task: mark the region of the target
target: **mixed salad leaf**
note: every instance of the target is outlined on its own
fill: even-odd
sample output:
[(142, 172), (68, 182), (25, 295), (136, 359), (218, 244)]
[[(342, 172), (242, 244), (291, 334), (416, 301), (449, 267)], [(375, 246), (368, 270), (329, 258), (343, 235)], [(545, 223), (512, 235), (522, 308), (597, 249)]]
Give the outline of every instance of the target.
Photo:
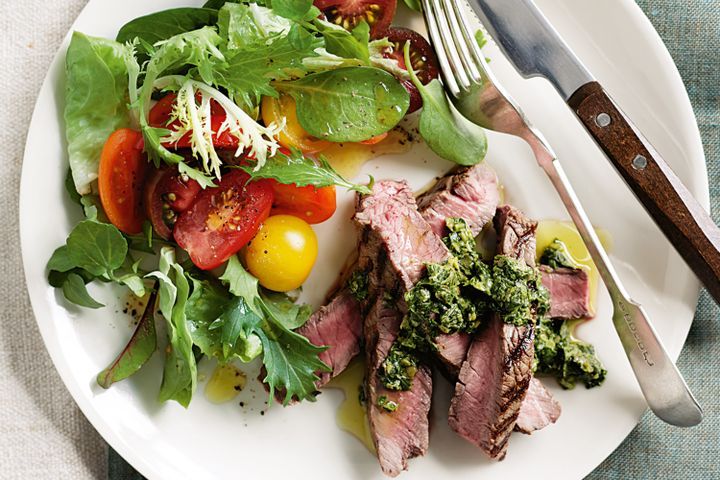
[[(74, 32), (66, 56), (66, 104), (64, 113), (70, 170), (65, 184), (72, 199), (82, 207), (84, 217), (48, 261), (48, 280), (70, 302), (90, 309), (104, 306), (87, 290), (90, 282), (121, 284), (137, 297), (150, 297), (129, 344), (96, 379), (105, 388), (128, 377), (144, 366), (159, 346), (154, 319), (162, 316), (167, 334), (164, 371), (158, 398), (188, 406), (197, 387), (197, 363), (203, 356), (225, 362), (262, 360), (267, 389), (287, 402), (314, 398), (317, 374), (328, 368), (318, 357), (325, 347), (314, 345), (294, 331), (309, 319), (310, 306), (297, 304), (292, 296), (264, 289), (258, 275), (245, 269), (235, 253), (259, 231), (275, 198), (307, 203), (295, 207), (297, 217), (326, 219), (335, 209), (335, 186), (366, 194), (370, 188), (341, 177), (325, 157), (301, 143), (288, 145), (282, 134), (290, 127), (302, 132), (315, 145), (349, 142), (376, 142), (398, 125), (421, 95), (426, 107), (420, 117), (420, 134), (436, 153), (453, 162), (466, 165), (482, 162), (486, 149), (483, 131), (471, 132), (455, 117), (436, 78), (438, 72), (415, 74), (406, 49), (404, 60), (387, 29), (395, 8), (383, 13), (383, 20), (345, 22), (322, 14), (310, 0), (258, 0), (253, 2), (210, 0), (202, 8), (173, 8), (134, 19), (121, 27), (114, 41)], [(224, 257), (211, 256), (212, 266), (227, 264), (221, 277), (199, 269), (195, 248), (219, 249)], [(268, 98), (292, 110), (268, 120), (261, 110)], [(108, 138), (120, 130), (133, 133), (124, 144), (109, 146)], [(305, 205), (330, 201), (318, 215), (308, 217)], [(117, 222), (117, 215), (136, 215), (134, 222)], [(130, 164), (128, 155), (142, 155), (142, 165)], [(416, 58), (432, 53), (426, 44)]]

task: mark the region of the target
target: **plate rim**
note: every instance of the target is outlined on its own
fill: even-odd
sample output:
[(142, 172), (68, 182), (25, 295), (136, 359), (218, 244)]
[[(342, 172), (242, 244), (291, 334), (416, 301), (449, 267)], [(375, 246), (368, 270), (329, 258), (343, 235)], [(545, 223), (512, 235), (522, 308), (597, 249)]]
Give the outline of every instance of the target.
[[(18, 211), (19, 221), (21, 255), (26, 289), (30, 300), (34, 318), (54, 367), (66, 388), (83, 414), (108, 445), (115, 450), (134, 468), (147, 478), (161, 478), (163, 472), (157, 469), (155, 464), (142, 455), (136, 455), (134, 449), (118, 434), (112, 429), (94, 407), (91, 398), (85, 397), (70, 371), (70, 365), (65, 362), (58, 346), (53, 343), (52, 328), (40, 321), (37, 314), (39, 298), (31, 293), (27, 261), (28, 216), (22, 214), (27, 210), (30, 180), (27, 171), (29, 145), (33, 136), (29, 134), (35, 129), (41, 107), (40, 102), (40, 93), (57, 86), (52, 85), (50, 72), (61, 67), (63, 50), (77, 20), (84, 15), (92, 0), (83, 8), (73, 22), (68, 32), (64, 37), (54, 55), (37, 94), (32, 116), (28, 126), (21, 173)], [(633, 23), (643, 30), (639, 33), (652, 37), (659, 66), (668, 72), (668, 79), (673, 85), (675, 91), (680, 94), (679, 101), (684, 105), (682, 124), (690, 128), (688, 138), (695, 146), (699, 145), (698, 170), (692, 173), (699, 183), (694, 194), (704, 209), (709, 210), (710, 202), (709, 182), (706, 157), (698, 124), (688, 93), (678, 69), (667, 47), (650, 20), (634, 0), (618, 0), (633, 17)], [(627, 437), (627, 435), (620, 440), (615, 448), (596, 464), (587, 464), (582, 477), (593, 471), (618, 448)], [(692, 319), (682, 341), (684, 346), (693, 320)], [(633, 429), (637, 427), (643, 415), (635, 422)], [(696, 296), (699, 297), (701, 286)]]

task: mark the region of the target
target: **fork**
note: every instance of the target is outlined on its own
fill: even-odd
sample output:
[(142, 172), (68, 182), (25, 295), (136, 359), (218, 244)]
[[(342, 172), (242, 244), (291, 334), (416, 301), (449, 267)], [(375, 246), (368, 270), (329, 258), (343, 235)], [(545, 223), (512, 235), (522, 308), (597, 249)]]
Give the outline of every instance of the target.
[(559, 195), (587, 248), (610, 295), (613, 306), (613, 323), (647, 403), (654, 414), (669, 424), (684, 427), (697, 425), (702, 419), (702, 411), (677, 368), (669, 357), (642, 306), (631, 299), (615, 270), (556, 155), (540, 131), (531, 124), (519, 107), (497, 82), (487, 64), (478, 44), (470, 33), (470, 27), (456, 0), (422, 0), (423, 11), (429, 35), (435, 47), (445, 88), (456, 109), (469, 120), (487, 129), (519, 137), (529, 145), (539, 165), (544, 171)]

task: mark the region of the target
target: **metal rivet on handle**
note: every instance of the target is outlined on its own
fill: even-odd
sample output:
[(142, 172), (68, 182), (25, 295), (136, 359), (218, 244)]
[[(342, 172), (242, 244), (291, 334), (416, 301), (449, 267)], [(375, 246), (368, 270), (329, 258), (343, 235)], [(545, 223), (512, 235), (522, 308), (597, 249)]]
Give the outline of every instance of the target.
[(632, 162), (632, 167), (637, 170), (644, 170), (647, 166), (647, 158), (642, 155), (636, 155)]
[(608, 126), (611, 122), (611, 117), (606, 113), (601, 113), (596, 116), (595, 121), (596, 125), (603, 128)]

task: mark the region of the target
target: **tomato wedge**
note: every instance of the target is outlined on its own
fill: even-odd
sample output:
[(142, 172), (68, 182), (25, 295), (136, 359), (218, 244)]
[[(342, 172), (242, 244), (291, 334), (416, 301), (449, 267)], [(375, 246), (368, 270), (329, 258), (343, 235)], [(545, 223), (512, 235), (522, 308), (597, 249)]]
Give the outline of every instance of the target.
[(334, 186), (318, 188), (313, 186), (298, 187), (294, 184), (282, 184), (273, 180), (274, 198), (271, 215), (291, 215), (302, 219), (309, 224), (318, 224), (330, 218), (336, 210), (336, 191)]
[(134, 130), (124, 128), (113, 132), (104, 145), (101, 155), (98, 176), (98, 187), (102, 206), (110, 222), (123, 232), (129, 234), (136, 234), (142, 231), (142, 225), (145, 218), (142, 206), (142, 189), (148, 167), (148, 163), (143, 152), (144, 144), (142, 134)]
[(273, 200), (273, 190), (271, 182), (264, 180), (248, 182), (250, 178), (246, 173), (240, 170), (233, 170), (223, 176), (218, 186), (202, 190), (196, 197), (189, 209), (179, 215), (173, 231), (174, 237), (179, 246), (186, 250), (195, 265), (205, 271), (219, 266), (248, 243), (255, 235), (263, 222), (269, 215)]
[[(404, 57), (404, 49), (406, 42), (410, 42), (409, 56), (413, 70), (418, 77), (421, 83), (425, 85), (439, 76), (439, 65), (433, 49), (427, 40), (418, 33), (411, 29), (399, 27), (390, 27), (386, 33), (388, 40), (393, 43), (393, 48), (387, 50), (382, 54), (387, 58), (395, 59), (403, 69), (407, 69)], [(401, 83), (410, 95), (410, 105), (407, 113), (411, 113), (422, 107), (422, 99), (418, 90), (409, 79), (404, 79)]]
[[(226, 149), (237, 148), (239, 143), (237, 138), (225, 131), (219, 135), (217, 133), (220, 129), (226, 118), (226, 114), (223, 108), (211, 99), (211, 126), (213, 133), (213, 145), (217, 148)], [(151, 109), (148, 116), (149, 124), (154, 127), (161, 128), (167, 128), (173, 131), (173, 127), (178, 125), (177, 121), (169, 123), (176, 97), (176, 93), (169, 93), (159, 100)], [(191, 131), (184, 135), (176, 142), (167, 142), (162, 144), (167, 148), (190, 148), (191, 144), (190, 140), (191, 136)]]
[(177, 214), (183, 212), (189, 208), (202, 188), (196, 181), (188, 178), (183, 179), (175, 167), (166, 167), (155, 171), (150, 176), (145, 186), (144, 199), (145, 211), (153, 226), (154, 231), (162, 238), (169, 239), (172, 235), (172, 229), (177, 219)]

